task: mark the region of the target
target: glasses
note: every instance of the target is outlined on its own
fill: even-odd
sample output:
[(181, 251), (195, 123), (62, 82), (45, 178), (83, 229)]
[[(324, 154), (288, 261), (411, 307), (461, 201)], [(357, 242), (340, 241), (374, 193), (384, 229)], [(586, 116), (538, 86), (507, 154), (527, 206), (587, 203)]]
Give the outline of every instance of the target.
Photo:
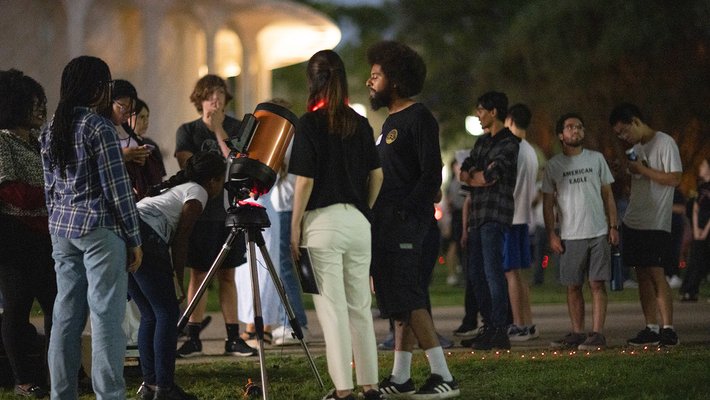
[(581, 124), (568, 124), (563, 127), (565, 131), (571, 132), (575, 130), (575, 129), (580, 131), (584, 130), (584, 126)]
[(121, 113), (126, 114), (131, 114), (131, 107), (123, 104), (118, 101), (116, 101), (112, 102), (117, 105)]

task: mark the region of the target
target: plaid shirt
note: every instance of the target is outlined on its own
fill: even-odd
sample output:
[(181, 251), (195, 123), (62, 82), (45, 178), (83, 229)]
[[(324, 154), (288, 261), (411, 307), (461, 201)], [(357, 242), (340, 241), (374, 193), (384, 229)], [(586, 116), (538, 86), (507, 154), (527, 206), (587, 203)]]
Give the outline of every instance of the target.
[(138, 217), (130, 180), (126, 171), (117, 134), (111, 122), (86, 108), (76, 107), (74, 116), (73, 151), (66, 165), (66, 178), (62, 177), (58, 168), (50, 169), (49, 153), (51, 132), (49, 123), (41, 133), (41, 147), (47, 207), (49, 214), (49, 228), (52, 235), (68, 238), (79, 238), (98, 228), (105, 228), (111, 230), (124, 239), (129, 247), (141, 246)]
[(486, 182), (496, 181), (492, 186), (471, 188), (471, 206), (469, 216), (469, 228), (476, 228), (487, 222), (497, 222), (511, 226), (514, 213), (514, 204), (513, 195), (517, 174), (517, 159), (519, 148), (519, 139), (512, 134), (509, 129), (505, 128), (493, 136), (489, 133), (478, 138), (469, 156), (462, 164), (462, 168), (475, 171), (483, 170)]

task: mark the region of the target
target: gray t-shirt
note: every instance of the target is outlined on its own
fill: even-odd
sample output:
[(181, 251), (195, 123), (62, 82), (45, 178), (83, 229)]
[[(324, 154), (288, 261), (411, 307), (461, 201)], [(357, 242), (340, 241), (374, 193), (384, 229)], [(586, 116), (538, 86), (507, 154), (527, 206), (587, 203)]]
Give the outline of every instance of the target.
[(579, 155), (569, 157), (563, 154), (556, 155), (547, 163), (543, 180), (542, 191), (546, 193), (556, 193), (556, 202), (559, 218), (561, 238), (565, 240), (573, 240), (595, 238), (608, 233), (608, 226), (603, 202), (601, 194), (601, 187), (614, 182), (611, 172), (601, 153), (584, 148)]

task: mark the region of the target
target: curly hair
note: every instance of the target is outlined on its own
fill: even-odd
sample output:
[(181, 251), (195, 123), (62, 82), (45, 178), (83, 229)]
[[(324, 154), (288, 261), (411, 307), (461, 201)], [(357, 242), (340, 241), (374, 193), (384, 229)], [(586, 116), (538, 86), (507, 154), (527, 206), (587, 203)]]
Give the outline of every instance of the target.
[(159, 184), (151, 187), (148, 191), (147, 196), (151, 197), (157, 195), (178, 185), (192, 181), (204, 186), (209, 181), (215, 178), (223, 177), (226, 172), (226, 163), (223, 157), (216, 153), (207, 151), (201, 151), (192, 155), (186, 162), (185, 169), (179, 171), (173, 176)]
[(45, 107), (47, 99), (44, 90), (40, 84), (32, 78), (20, 71), (15, 69), (11, 69), (7, 71), (0, 71), (0, 129), (14, 129), (20, 127), (29, 128), (34, 117), (34, 111), (35, 105)]
[(368, 49), (367, 54), (368, 61), (370, 65), (379, 65), (395, 91), (399, 96), (405, 98), (414, 96), (420, 93), (423, 87), (426, 76), (426, 67), (422, 58), (418, 53), (408, 46), (402, 43), (393, 41), (382, 41), (373, 45)]
[(225, 95), (225, 105), (229, 103), (233, 98), (229, 90), (225, 81), (220, 77), (209, 73), (198, 80), (190, 96), (190, 100), (194, 105), (198, 113), (202, 113), (202, 102), (208, 99), (214, 91), (219, 88), (224, 89)]

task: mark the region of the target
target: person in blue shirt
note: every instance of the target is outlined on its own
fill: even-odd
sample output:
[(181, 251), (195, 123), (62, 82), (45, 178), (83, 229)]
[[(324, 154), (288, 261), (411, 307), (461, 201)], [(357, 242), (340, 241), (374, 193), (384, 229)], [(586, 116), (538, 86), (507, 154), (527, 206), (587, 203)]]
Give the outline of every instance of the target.
[(98, 399), (125, 399), (123, 368), (126, 340), (121, 326), (125, 313), (128, 273), (137, 270), (143, 260), (137, 210), (116, 131), (109, 118), (112, 81), (109, 67), (102, 59), (89, 56), (80, 56), (70, 61), (64, 69), (61, 80), (60, 99), (52, 121), (42, 130), (40, 139), (46, 198), (58, 290), (53, 316), (53, 325), (48, 354), (52, 399), (78, 399), (78, 375), (81, 357), (80, 339), (88, 315), (91, 319), (92, 341), (92, 385)]

